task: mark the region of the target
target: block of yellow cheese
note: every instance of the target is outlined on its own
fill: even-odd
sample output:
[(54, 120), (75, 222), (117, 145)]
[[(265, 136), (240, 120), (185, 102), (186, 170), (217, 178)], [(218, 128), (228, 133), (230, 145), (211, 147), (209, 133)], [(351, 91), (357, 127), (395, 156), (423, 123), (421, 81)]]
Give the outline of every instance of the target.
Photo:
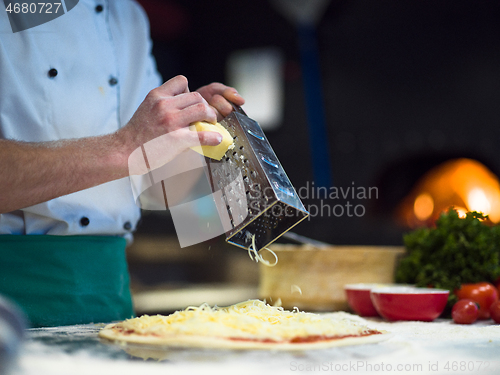
[(224, 156), (228, 149), (234, 147), (233, 143), (233, 139), (229, 132), (219, 123), (212, 124), (207, 122), (196, 122), (190, 125), (190, 130), (195, 131), (207, 131), (216, 132), (220, 133), (223, 137), (221, 143), (215, 146), (195, 146), (190, 148), (205, 156), (216, 160), (220, 160)]

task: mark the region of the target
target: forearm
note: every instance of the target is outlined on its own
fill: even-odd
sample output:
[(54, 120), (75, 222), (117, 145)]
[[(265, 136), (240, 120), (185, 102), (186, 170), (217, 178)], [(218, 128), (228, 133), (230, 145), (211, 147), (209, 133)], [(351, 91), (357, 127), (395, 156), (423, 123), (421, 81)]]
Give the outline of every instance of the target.
[[(129, 172), (129, 157), (137, 148), (149, 143), (162, 145), (153, 159), (160, 166), (168, 162), (187, 148), (198, 145), (214, 146), (220, 143), (220, 134), (213, 132), (190, 132), (187, 127), (190, 123), (199, 121), (216, 122), (218, 116), (226, 116), (231, 110), (231, 105), (224, 99), (225, 95), (234, 103), (240, 105), (245, 101), (237, 95), (235, 90), (220, 84), (211, 84), (201, 89), (202, 94), (189, 92), (187, 78), (178, 75), (150, 92), (137, 110), (128, 124), (115, 133), (98, 137), (37, 143), (26, 143), (0, 139), (0, 213), (7, 212), (26, 207), (127, 176)], [(138, 156), (139, 162), (135, 165), (133, 157), (131, 166), (134, 174), (148, 173), (142, 166), (142, 151)], [(215, 107), (210, 106), (202, 95), (206, 97)]]
[(51, 142), (29, 143), (6, 140), (0, 140), (0, 213), (8, 212), (29, 206), (127, 176), (128, 172), (127, 159), (127, 151), (115, 134), (104, 136)]

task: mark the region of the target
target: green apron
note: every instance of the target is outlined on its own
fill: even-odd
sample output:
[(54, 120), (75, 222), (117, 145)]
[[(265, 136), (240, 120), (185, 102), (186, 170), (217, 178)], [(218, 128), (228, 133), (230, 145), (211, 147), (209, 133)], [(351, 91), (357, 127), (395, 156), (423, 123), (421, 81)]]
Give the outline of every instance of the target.
[(126, 240), (120, 237), (94, 236), (13, 235), (0, 235), (0, 293), (15, 301), (24, 311), (30, 320), (32, 327), (52, 326), (107, 322), (126, 319), (133, 316), (133, 308), (129, 285), (129, 278), (125, 254)]

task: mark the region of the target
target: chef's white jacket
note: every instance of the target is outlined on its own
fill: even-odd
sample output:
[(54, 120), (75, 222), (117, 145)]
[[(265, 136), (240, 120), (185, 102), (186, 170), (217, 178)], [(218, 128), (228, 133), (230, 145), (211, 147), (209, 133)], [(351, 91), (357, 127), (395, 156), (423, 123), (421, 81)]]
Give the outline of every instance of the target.
[[(39, 26), (13, 34), (6, 11), (0, 10), (0, 137), (31, 142), (47, 141), (110, 134), (125, 125), (150, 90), (161, 84), (151, 52), (148, 20), (142, 8), (132, 0), (80, 0), (76, 6), (60, 17)], [(0, 234), (101, 235), (122, 235), (129, 238), (139, 219), (140, 210), (134, 202), (129, 179), (125, 178), (58, 198), (17, 211), (0, 215)]]

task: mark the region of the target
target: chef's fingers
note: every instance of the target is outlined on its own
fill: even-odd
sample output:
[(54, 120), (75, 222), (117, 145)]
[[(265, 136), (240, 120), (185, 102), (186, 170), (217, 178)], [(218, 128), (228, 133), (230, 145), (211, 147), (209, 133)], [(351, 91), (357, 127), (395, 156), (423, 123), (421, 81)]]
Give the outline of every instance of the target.
[(154, 89), (167, 96), (173, 96), (189, 92), (188, 81), (186, 77), (181, 75), (179, 75), (172, 78), (157, 88)]
[(181, 110), (193, 105), (201, 103), (208, 106), (209, 104), (208, 103), (199, 92), (189, 92), (187, 93), (180, 94), (178, 95), (170, 98), (175, 106), (176, 109), (180, 109)]
[(170, 117), (167, 119), (171, 125), (171, 130), (179, 129), (187, 126), (195, 122), (201, 121), (205, 121), (211, 123), (217, 123), (217, 114), (215, 110), (209, 105), (205, 102), (202, 103), (197, 103), (190, 105), (186, 107), (181, 110), (174, 111), (165, 116)]
[(207, 131), (198, 131), (187, 128), (183, 128), (163, 136), (162, 137), (162, 141), (164, 144), (159, 147), (160, 153), (164, 153), (166, 149), (173, 149), (176, 154), (188, 148), (202, 145), (203, 146), (217, 146), (222, 140), (222, 135), (217, 132)]
[(209, 103), (217, 112), (218, 121), (219, 120), (220, 120), (227, 116), (233, 111), (233, 107), (231, 103), (228, 102), (223, 96), (219, 95), (214, 95), (211, 99)]
[(217, 113), (217, 117), (219, 121), (230, 114), (233, 110), (233, 106), (226, 99), (220, 95), (214, 95), (210, 100), (209, 104), (214, 108)]
[(231, 87), (226, 87), (222, 93), (222, 96), (229, 101), (239, 106), (243, 105), (245, 102), (244, 97), (240, 96), (236, 89), (235, 89)]
[(154, 156), (156, 167), (163, 164), (167, 161), (172, 159), (176, 155), (185, 150), (191, 147), (200, 146), (217, 146), (222, 140), (222, 135), (217, 132), (192, 130), (189, 128), (182, 128), (169, 133), (168, 133), (156, 138), (144, 145), (144, 147), (148, 156)]
[(236, 89), (218, 82), (214, 82), (210, 84), (202, 87), (201, 87), (197, 90), (196, 91), (202, 92), (205, 98), (208, 96), (214, 96), (212, 95), (222, 94), (227, 91), (229, 93), (230, 91), (232, 95), (238, 95), (241, 99), (237, 99), (235, 100), (239, 100), (243, 99), (239, 95)]
[(213, 82), (208, 85), (200, 87), (197, 91), (201, 93), (207, 100), (212, 96), (216, 94), (221, 94), (228, 86), (224, 85), (221, 83), (217, 82)]
[(245, 101), (238, 93), (234, 88), (230, 87), (220, 84), (215, 83), (203, 88), (207, 91), (201, 91), (202, 95), (205, 94), (205, 97), (211, 106), (217, 111), (218, 119), (220, 120), (228, 115), (233, 111), (233, 107), (232, 103), (240, 107)]
[(215, 146), (221, 143), (223, 138), (221, 134), (216, 132), (204, 131), (199, 131), (201, 132), (197, 132), (199, 143), (201, 145), (211, 146)]
[(161, 122), (168, 127), (168, 131), (172, 131), (187, 126), (193, 122), (202, 121), (213, 123), (217, 122), (217, 114), (214, 108), (208, 104), (206, 100), (202, 97), (200, 93), (194, 92), (183, 93), (175, 96), (167, 96), (162, 91), (154, 91), (149, 94), (149, 98), (150, 107), (148, 115), (156, 114), (161, 118)]
[[(150, 170), (154, 170), (168, 163), (174, 159), (181, 153), (191, 147), (200, 146), (217, 146), (222, 140), (222, 135), (216, 132), (204, 131), (198, 132), (185, 127), (177, 130), (164, 134), (149, 141), (136, 149), (129, 158), (129, 172), (133, 175), (147, 173), (148, 169), (146, 167), (148, 164)], [(143, 150), (147, 158), (147, 164), (143, 162)]]
[(215, 82), (208, 85), (202, 87), (195, 91), (200, 92), (205, 99), (210, 103), (212, 97), (216, 95), (220, 95), (229, 101), (239, 106), (243, 105), (245, 101), (238, 93), (236, 89), (217, 82)]

